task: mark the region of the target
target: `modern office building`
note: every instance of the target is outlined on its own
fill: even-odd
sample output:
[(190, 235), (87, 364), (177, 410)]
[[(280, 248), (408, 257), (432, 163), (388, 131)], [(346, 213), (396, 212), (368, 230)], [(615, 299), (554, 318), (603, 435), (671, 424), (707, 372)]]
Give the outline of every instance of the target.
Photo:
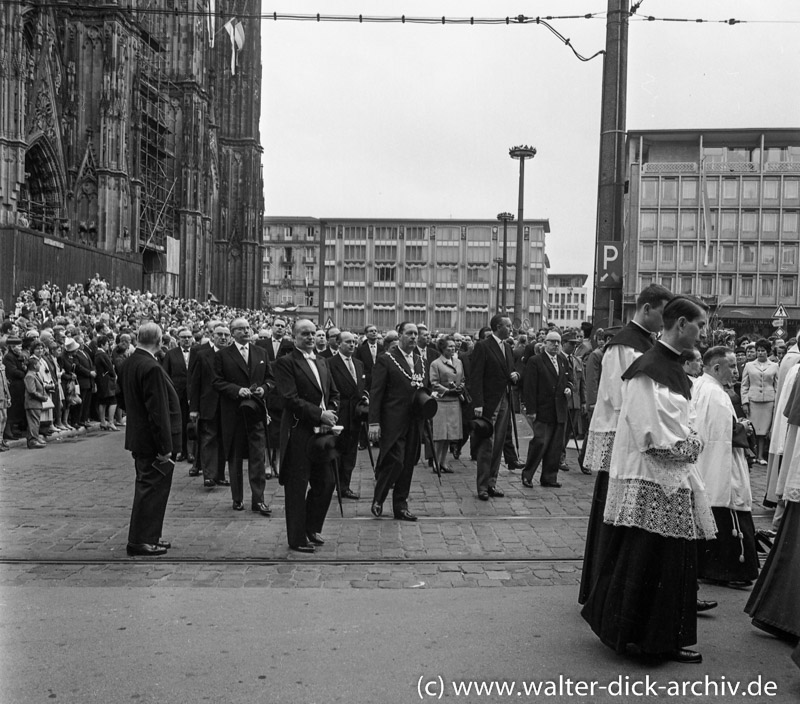
[[(307, 315), (323, 323), (329, 320), (339, 327), (359, 329), (369, 322), (386, 331), (403, 319), (426, 323), (432, 331), (476, 331), (503, 305), (502, 284), (503, 228), (497, 220), (374, 219), (266, 217), (264, 235), (263, 298), (271, 307)], [(540, 327), (547, 319), (547, 258), (545, 252), (545, 235), (550, 232), (549, 221), (533, 219), (523, 221), (524, 248), (523, 326)], [(517, 224), (508, 227), (506, 309), (513, 310)], [(324, 273), (324, 283), (320, 287), (320, 275)]]
[(588, 274), (549, 274), (548, 303), (549, 316), (548, 321), (559, 327), (578, 327), (582, 321), (587, 321), (587, 299), (588, 291), (586, 285)]
[(624, 249), (624, 300), (627, 318), (631, 317), (637, 292), (650, 283), (660, 283), (678, 293), (699, 295), (708, 303), (724, 325), (740, 332), (770, 332), (773, 315), (781, 303), (792, 321), (800, 318), (798, 303), (798, 247), (800, 243), (800, 129), (772, 129), (714, 130), (631, 131), (628, 138), (627, 155), (629, 182)]

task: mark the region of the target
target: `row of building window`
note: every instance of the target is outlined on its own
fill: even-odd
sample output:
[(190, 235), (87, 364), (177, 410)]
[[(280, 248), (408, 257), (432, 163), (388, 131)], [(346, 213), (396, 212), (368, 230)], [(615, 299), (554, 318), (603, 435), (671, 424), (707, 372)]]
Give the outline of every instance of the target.
[[(426, 315), (425, 310), (415, 311), (406, 308), (402, 316), (417, 322), (423, 322), (434, 331), (459, 331), (473, 333), (487, 325), (493, 313), (488, 308), (464, 311), (459, 321), (459, 312), (454, 308), (434, 311), (432, 322)], [(366, 311), (362, 309), (345, 308), (340, 313), (331, 308), (326, 311), (326, 317), (330, 317), (336, 325), (344, 329), (357, 330), (362, 330), (367, 323), (374, 325), (383, 331), (393, 329), (399, 320), (399, 313), (395, 308), (374, 310), (367, 319)]]
[(685, 177), (642, 178), (642, 186), (641, 199), (642, 205), (676, 205), (680, 203), (686, 205), (697, 205), (703, 194), (700, 190), (704, 182), (706, 203), (717, 204), (721, 200), (722, 204), (731, 205), (765, 202), (778, 205), (782, 193), (784, 204), (800, 204), (800, 179), (787, 177), (750, 178), (746, 177), (706, 177), (702, 182), (696, 177)]
[(552, 304), (579, 303), (585, 303), (586, 299), (586, 293), (570, 292), (551, 292), (548, 293), (548, 301)]
[(572, 321), (585, 320), (586, 316), (586, 312), (585, 309), (570, 308), (565, 309), (553, 308), (549, 310), (549, 319), (554, 321), (561, 320)]
[[(396, 286), (374, 286), (372, 290), (372, 300), (379, 305), (394, 305), (399, 302), (427, 304), (429, 301), (437, 305), (458, 305), (460, 296), (458, 287), (438, 287), (431, 291), (426, 287), (408, 287), (399, 292)], [(479, 288), (468, 287), (463, 295), (465, 305), (496, 306), (496, 289), (487, 287)], [(343, 284), (341, 300), (346, 303), (363, 303), (367, 298), (367, 289), (363, 285)], [(531, 290), (529, 296), (529, 305), (540, 307), (542, 298), (541, 291)], [(333, 286), (325, 286), (325, 302), (338, 300)], [(513, 293), (513, 285), (507, 288), (507, 300), (510, 304)]]
[[(764, 235), (797, 239), (800, 231), (800, 215), (799, 211), (713, 210), (709, 212), (710, 232), (728, 238), (757, 238)], [(653, 211), (643, 210), (640, 214), (640, 237), (650, 237), (695, 239), (703, 231), (701, 214), (696, 210), (669, 210)]]
[(639, 287), (643, 288), (653, 283), (659, 283), (677, 293), (689, 295), (728, 297), (736, 296), (736, 300), (747, 299), (755, 299), (757, 291), (760, 303), (775, 303), (777, 293), (782, 303), (794, 304), (797, 291), (797, 276), (778, 277), (774, 276), (743, 276), (739, 277), (719, 276), (667, 275), (641, 275)]
[(655, 264), (658, 251), (658, 266), (681, 264), (730, 264), (757, 265), (776, 267), (779, 261), (782, 268), (796, 268), (798, 261), (798, 245), (792, 244), (762, 243), (743, 244), (710, 244), (708, 248), (708, 256), (706, 260), (706, 244), (687, 243), (679, 244), (667, 242), (658, 243), (642, 242), (640, 246), (640, 265), (644, 268), (652, 268)]

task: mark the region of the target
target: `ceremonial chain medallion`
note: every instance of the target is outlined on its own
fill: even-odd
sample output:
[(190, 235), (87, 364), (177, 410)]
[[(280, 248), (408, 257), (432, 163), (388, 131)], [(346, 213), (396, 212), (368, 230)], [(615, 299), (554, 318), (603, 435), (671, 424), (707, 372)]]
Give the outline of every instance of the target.
[(398, 362), (393, 354), (389, 354), (389, 356), (397, 367), (406, 378), (410, 380), (412, 387), (417, 388), (423, 388), (423, 374), (416, 373), (409, 375)]

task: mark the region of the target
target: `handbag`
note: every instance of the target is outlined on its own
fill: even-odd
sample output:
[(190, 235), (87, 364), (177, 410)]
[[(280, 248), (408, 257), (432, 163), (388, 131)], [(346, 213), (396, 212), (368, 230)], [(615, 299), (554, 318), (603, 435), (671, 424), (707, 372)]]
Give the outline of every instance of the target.
[(79, 387), (75, 381), (70, 381), (67, 386), (67, 404), (70, 406), (74, 406), (79, 405), (83, 402), (79, 392)]

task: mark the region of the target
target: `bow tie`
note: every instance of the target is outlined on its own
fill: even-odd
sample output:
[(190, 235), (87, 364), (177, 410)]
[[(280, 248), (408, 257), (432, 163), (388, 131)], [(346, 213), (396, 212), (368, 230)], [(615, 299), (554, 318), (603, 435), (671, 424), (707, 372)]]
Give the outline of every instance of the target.
[(304, 359), (309, 360), (316, 360), (316, 357), (314, 353), (308, 353), (302, 352)]

